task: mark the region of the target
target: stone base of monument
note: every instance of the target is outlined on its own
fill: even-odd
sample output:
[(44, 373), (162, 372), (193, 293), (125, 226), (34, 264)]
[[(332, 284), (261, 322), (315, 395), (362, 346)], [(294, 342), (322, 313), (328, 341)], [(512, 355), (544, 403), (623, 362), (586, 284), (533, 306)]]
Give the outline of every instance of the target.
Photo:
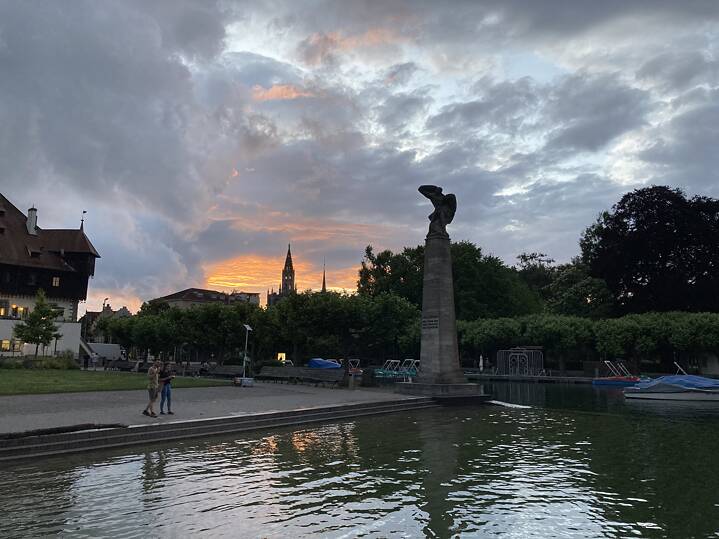
[(484, 393), (482, 384), (466, 383), (442, 384), (437, 384), (417, 382), (402, 382), (395, 385), (396, 391), (402, 394), (429, 397), (433, 398), (443, 404), (473, 404), (486, 401), (491, 399), (490, 395)]

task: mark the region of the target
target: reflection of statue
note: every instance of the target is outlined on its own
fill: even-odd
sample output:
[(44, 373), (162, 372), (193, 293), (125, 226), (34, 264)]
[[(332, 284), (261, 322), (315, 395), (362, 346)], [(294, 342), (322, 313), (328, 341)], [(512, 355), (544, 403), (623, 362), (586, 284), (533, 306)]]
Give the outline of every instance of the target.
[(421, 185), (418, 190), (433, 203), (435, 209), (433, 213), (429, 215), (430, 223), (428, 235), (437, 234), (447, 237), (446, 225), (452, 222), (457, 206), (455, 194), (451, 194), (443, 195), (441, 187), (430, 185)]

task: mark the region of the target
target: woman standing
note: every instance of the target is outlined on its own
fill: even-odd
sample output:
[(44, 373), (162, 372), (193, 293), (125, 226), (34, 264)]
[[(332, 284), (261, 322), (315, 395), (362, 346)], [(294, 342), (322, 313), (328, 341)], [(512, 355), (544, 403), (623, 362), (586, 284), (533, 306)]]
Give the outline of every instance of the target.
[(160, 382), (162, 385), (161, 393), (160, 412), (161, 416), (165, 414), (164, 409), (165, 402), (167, 402), (167, 414), (174, 415), (174, 414), (171, 410), (171, 380), (175, 377), (172, 373), (171, 366), (169, 363), (163, 363), (162, 369), (159, 375)]

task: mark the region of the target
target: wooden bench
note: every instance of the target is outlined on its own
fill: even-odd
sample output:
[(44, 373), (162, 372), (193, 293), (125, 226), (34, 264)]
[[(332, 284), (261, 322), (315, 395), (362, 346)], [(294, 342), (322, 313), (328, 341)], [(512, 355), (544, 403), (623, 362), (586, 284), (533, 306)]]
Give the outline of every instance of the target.
[(209, 371), (208, 375), (212, 376), (225, 377), (231, 377), (242, 376), (243, 372), (243, 365), (219, 365)]

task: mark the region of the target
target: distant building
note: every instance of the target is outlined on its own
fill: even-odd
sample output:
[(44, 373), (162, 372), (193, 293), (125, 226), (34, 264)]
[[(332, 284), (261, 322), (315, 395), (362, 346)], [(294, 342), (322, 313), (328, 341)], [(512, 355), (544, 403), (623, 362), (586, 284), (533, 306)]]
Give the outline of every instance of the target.
[[(292, 261), (290, 245), (289, 244), (284, 267), (282, 271), (281, 284), (278, 292), (268, 290), (267, 295), (267, 306), (272, 306), (292, 293), (296, 293), (295, 274)], [(326, 281), (326, 266), (323, 260), (323, 267), (321, 293), (327, 292)]]
[(124, 306), (117, 310), (113, 310), (109, 304), (104, 304), (102, 311), (88, 311), (79, 319), (82, 326), (82, 334), (85, 341), (89, 343), (110, 343), (109, 337), (98, 330), (98, 323), (102, 320), (107, 320), (131, 317), (130, 311)]
[(290, 246), (289, 244), (284, 267), (282, 271), (280, 287), (278, 292), (268, 291), (267, 296), (267, 305), (271, 306), (275, 304), (291, 294), (296, 293), (295, 276), (295, 272), (293, 266)]
[(260, 301), (259, 293), (245, 292), (235, 292), (227, 293), (211, 290), (195, 288), (190, 288), (162, 297), (150, 300), (151, 303), (165, 303), (172, 307), (183, 309), (187, 309), (195, 306), (215, 303), (226, 304), (232, 304), (240, 302), (259, 305)]
[(95, 261), (100, 256), (84, 232), (82, 220), (79, 229), (43, 229), (38, 226), (38, 210), (33, 207), (28, 210), (27, 217), (0, 193), (0, 356), (23, 351), (23, 343), (14, 339), (13, 327), (34, 308), (36, 295), (39, 289), (43, 289), (48, 299), (60, 312), (57, 321), (62, 338), (56, 343), (58, 351), (70, 350), (77, 356), (80, 346), (80, 325), (77, 321), (79, 302), (87, 299), (88, 279), (94, 275)]

